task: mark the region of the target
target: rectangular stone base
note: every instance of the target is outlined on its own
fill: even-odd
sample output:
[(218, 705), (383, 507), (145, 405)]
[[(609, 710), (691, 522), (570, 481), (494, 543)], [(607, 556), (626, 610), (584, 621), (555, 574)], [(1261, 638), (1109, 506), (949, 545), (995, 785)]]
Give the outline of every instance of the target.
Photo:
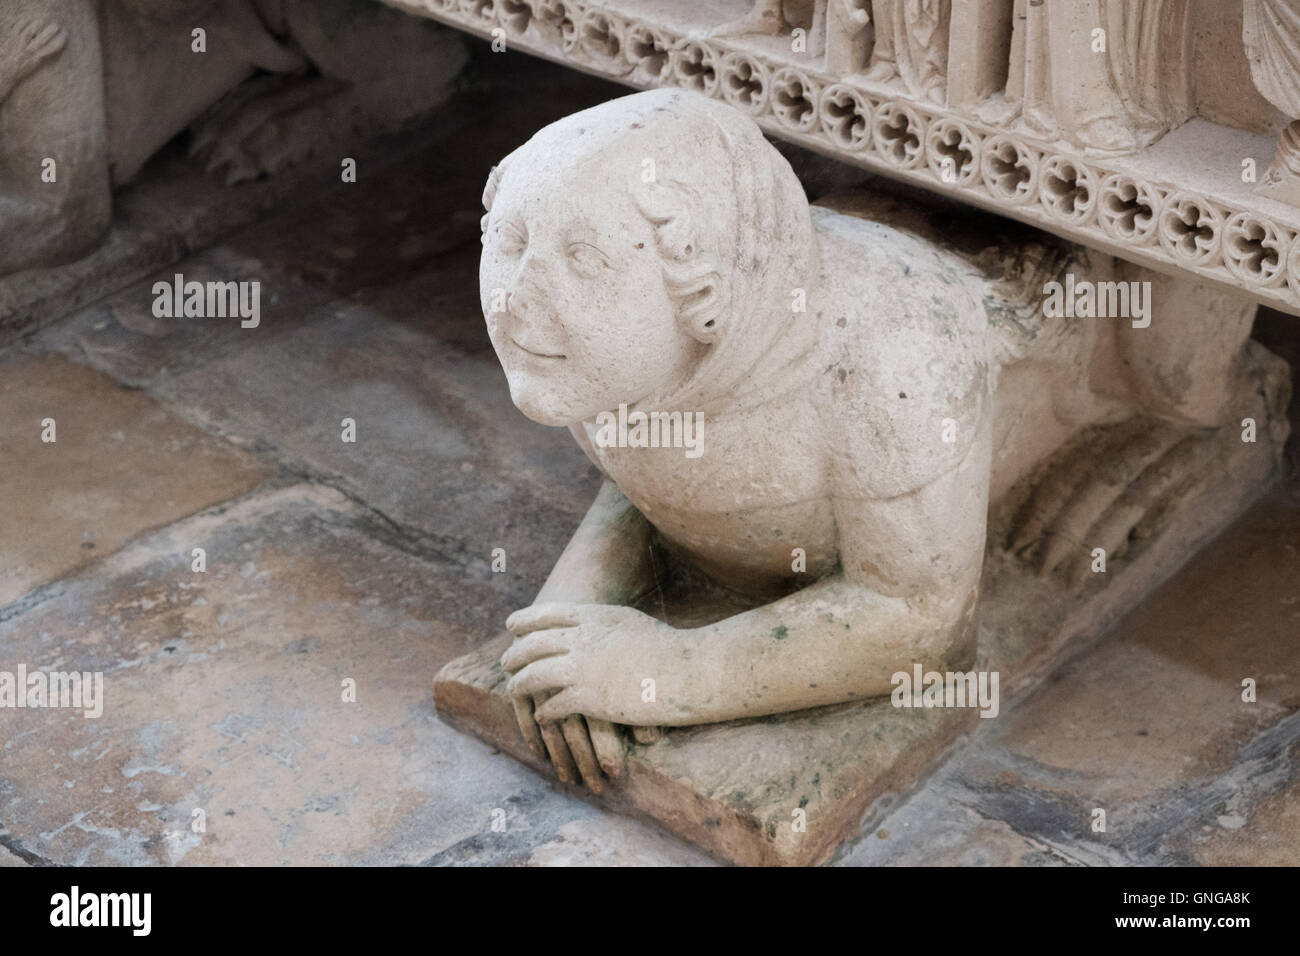
[[(600, 800), (612, 807), (652, 818), (682, 837), (735, 864), (820, 864), (932, 770), (964, 735), (994, 721), (980, 719), (976, 709), (903, 709), (881, 699), (815, 710), (700, 727), (666, 729), (655, 743), (641, 744), (625, 731), (626, 769)], [(1269, 429), (1285, 379), (1254, 362), (1258, 391), (1246, 390), (1235, 404), (1242, 418), (1252, 415), (1258, 424), (1257, 444), (1227, 442), (1216, 471), (1172, 508), (1155, 537), (1132, 544), (1129, 553), (1073, 593), (1058, 575), (1043, 579), (1001, 547), (1001, 534), (1017, 494), (992, 521), (982, 594), (979, 669), (999, 671), (1002, 709), (1012, 694), (1032, 688), (1068, 650), (1075, 653), (1100, 636), (1256, 499), (1276, 475), (1285, 426)], [(440, 716), (553, 778), (553, 769), (533, 758), (516, 724), (499, 659), (511, 639), (507, 633), (447, 665), (434, 681), (435, 700)]]
[[(883, 699), (766, 718), (687, 728), (665, 728), (658, 742), (641, 745), (626, 735), (627, 761), (623, 774), (608, 790), (601, 802), (653, 818), (678, 835), (731, 862), (748, 865), (809, 864), (826, 860), (845, 837), (856, 832), (868, 807), (883, 795), (904, 793), (978, 720), (973, 709), (897, 709)], [(498, 660), (512, 639), (506, 634), (447, 665), (435, 680), (435, 699), (440, 716), (552, 777), (553, 769), (532, 756), (517, 726), (510, 698), (503, 691), (507, 677)]]

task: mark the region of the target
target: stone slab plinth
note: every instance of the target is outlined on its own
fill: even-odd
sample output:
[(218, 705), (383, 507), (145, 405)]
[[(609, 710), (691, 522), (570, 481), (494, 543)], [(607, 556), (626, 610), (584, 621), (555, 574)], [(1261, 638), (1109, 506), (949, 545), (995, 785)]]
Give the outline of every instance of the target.
[[(652, 817), (679, 835), (732, 862), (749, 865), (817, 863), (828, 858), (846, 833), (856, 832), (864, 813), (881, 795), (905, 793), (977, 719), (973, 710), (894, 709), (886, 699), (773, 717), (688, 728), (665, 728), (655, 744), (640, 744), (627, 734), (625, 770), (607, 793), (613, 806)], [(441, 716), (546, 774), (554, 772), (531, 754), (517, 726), (499, 659), (511, 639), (505, 634), (445, 666), (435, 682), (435, 700)]]

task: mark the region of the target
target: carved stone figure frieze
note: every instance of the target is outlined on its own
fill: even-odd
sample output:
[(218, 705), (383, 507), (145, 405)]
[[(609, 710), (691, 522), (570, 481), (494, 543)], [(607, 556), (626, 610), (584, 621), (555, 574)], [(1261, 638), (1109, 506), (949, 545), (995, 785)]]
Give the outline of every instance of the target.
[(1271, 196), (1300, 207), (1300, 120), (1294, 119), (1300, 116), (1300, 4), (1292, 0), (1244, 0), (1243, 38), (1254, 84), (1267, 99), (1293, 121), (1282, 130), (1273, 163), (1262, 181), (1261, 190)]
[(804, 36), (802, 47), (810, 57), (819, 57), (826, 51), (828, 6), (842, 5), (853, 0), (753, 0), (753, 4), (743, 17), (719, 25), (710, 32), (716, 37), (739, 37), (749, 35), (781, 36), (800, 31)]
[(1077, 147), (1098, 152), (1128, 153), (1144, 147), (1191, 116), (1190, 6), (1180, 0), (1086, 0), (1061, 4), (1016, 0), (1006, 99), (1032, 131), (1044, 137), (1064, 139)]
[(829, 0), (827, 7), (826, 54), (826, 70), (834, 75), (848, 75), (860, 72), (866, 67), (872, 46), (873, 34), (871, 11), (871, 0)]
[(875, 27), (875, 41), (867, 78), (885, 82), (898, 76), (912, 94), (938, 104), (945, 102), (951, 0), (873, 0), (872, 4)]

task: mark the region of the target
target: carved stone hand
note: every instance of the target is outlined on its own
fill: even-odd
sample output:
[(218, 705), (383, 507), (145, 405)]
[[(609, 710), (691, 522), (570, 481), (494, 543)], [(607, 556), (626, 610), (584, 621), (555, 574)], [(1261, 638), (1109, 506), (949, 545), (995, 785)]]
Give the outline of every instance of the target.
[(682, 632), (635, 609), (623, 606), (546, 603), (519, 610), (508, 619), (507, 626), (517, 639), (502, 658), (502, 666), (514, 675), (507, 688), (513, 696), (554, 692), (534, 713), (537, 721), (556, 721), (576, 713), (621, 724), (642, 725), (690, 722), (690, 703), (679, 694), (657, 700), (657, 687), (682, 688), (688, 685), (678, 678), (690, 667), (691, 649)]

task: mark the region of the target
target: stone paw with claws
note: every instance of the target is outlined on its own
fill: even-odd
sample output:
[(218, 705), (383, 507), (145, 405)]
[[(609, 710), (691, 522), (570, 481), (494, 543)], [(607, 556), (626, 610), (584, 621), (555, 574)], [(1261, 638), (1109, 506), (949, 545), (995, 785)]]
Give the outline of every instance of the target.
[(1100, 548), (1107, 561), (1124, 554), (1133, 539), (1148, 537), (1158, 529), (1160, 516), (1204, 474), (1215, 453), (1217, 429), (1191, 429), (1139, 418), (1122, 423), (1094, 428), (1049, 462), (1047, 471), (1020, 514), (1008, 542), (1008, 549), (1036, 566), (1044, 578), (1061, 568), (1073, 588), (1081, 585), (1092, 568)]

